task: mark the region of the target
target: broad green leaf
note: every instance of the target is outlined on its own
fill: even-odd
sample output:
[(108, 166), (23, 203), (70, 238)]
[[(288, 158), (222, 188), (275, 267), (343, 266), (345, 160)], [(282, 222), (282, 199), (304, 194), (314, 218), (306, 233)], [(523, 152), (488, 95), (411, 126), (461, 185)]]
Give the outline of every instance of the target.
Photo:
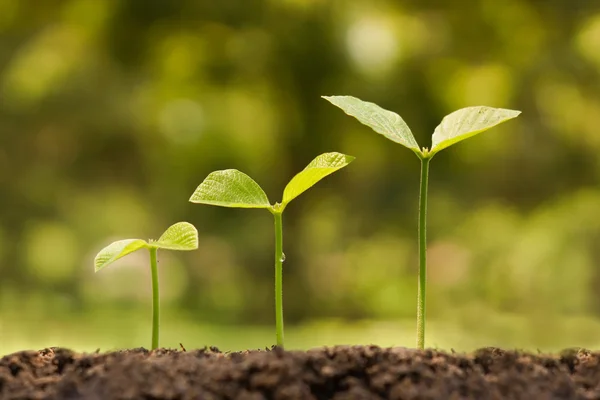
[(295, 176), (292, 179), (287, 185), (284, 190), (282, 204), (286, 204), (311, 187), (323, 178), (344, 167), (354, 160), (354, 157), (335, 152), (321, 154), (307, 165), (307, 167)]
[(504, 122), (517, 117), (522, 112), (515, 110), (487, 107), (485, 106), (478, 106), (474, 107), (469, 107), (458, 110), (444, 117), (441, 123), (436, 128), (432, 137), (432, 148), (430, 152), (431, 156), (441, 150), (493, 127)]
[(157, 241), (150, 244), (162, 249), (179, 250), (185, 251), (186, 250), (193, 250), (198, 248), (198, 233), (196, 228), (192, 224), (185, 222), (180, 222), (169, 227)]
[(211, 172), (198, 187), (191, 197), (189, 202), (227, 207), (248, 208), (270, 208), (270, 204), (266, 194), (258, 184), (251, 178), (247, 175), (234, 169)]
[(147, 248), (149, 244), (145, 241), (140, 239), (126, 239), (114, 242), (103, 249), (97, 254), (94, 261), (95, 265), (95, 270), (96, 272), (109, 265), (115, 261), (125, 256), (142, 248)]
[(322, 97), (341, 109), (347, 114), (354, 117), (364, 124), (370, 127), (375, 131), (383, 136), (412, 150), (419, 155), (421, 151), (409, 127), (399, 115), (393, 112), (386, 110), (375, 104), (370, 102), (366, 102), (351, 96), (322, 96)]

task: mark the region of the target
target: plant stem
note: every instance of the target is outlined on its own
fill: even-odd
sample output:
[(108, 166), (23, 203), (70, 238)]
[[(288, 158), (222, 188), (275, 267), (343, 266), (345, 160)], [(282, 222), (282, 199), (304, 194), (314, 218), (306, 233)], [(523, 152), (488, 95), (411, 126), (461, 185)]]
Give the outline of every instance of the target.
[(159, 341), (159, 281), (158, 277), (157, 256), (157, 247), (150, 247), (150, 257), (152, 280), (153, 313), (152, 334), (152, 350), (157, 349)]
[(277, 346), (283, 348), (284, 344), (283, 310), (283, 298), (282, 279), (283, 249), (282, 215), (283, 214), (278, 211), (273, 212), (275, 229), (275, 300), (276, 322), (276, 334)]
[(427, 205), (428, 177), (430, 157), (422, 157), (421, 162), (420, 189), (419, 220), (418, 226), (419, 236), (419, 268), (418, 291), (417, 318), (417, 347), (424, 350), (425, 334), (426, 278), (427, 267), (426, 262), (427, 257), (426, 250), (426, 227)]

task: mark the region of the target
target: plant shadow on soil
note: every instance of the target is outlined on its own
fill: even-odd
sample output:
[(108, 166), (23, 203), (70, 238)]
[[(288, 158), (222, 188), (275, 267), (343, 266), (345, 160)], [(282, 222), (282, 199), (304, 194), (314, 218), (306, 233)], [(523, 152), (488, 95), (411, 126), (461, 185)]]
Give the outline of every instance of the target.
[(161, 349), (153, 351), (138, 349), (92, 354), (78, 353), (62, 348), (49, 348), (39, 351), (24, 351), (11, 354), (0, 359), (0, 399), (14, 400), (19, 399), (103, 400), (118, 399), (360, 399), (600, 399), (600, 353), (579, 349), (566, 350), (557, 355), (546, 355), (490, 348), (484, 348), (468, 354), (451, 353), (434, 350), (416, 350), (404, 348), (383, 348), (376, 346), (337, 346), (306, 351), (286, 351), (278, 349), (223, 353), (215, 348), (188, 351)]

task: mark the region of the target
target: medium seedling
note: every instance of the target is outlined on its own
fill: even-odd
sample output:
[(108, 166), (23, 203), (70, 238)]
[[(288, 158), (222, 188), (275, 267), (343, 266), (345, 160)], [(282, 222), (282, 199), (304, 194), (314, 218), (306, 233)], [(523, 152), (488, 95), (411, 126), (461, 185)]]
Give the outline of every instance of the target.
[(285, 258), (283, 250), (282, 214), (287, 205), (295, 198), (322, 179), (336, 171), (348, 165), (355, 157), (333, 152), (323, 154), (317, 157), (311, 162), (286, 185), (281, 203), (270, 204), (267, 196), (261, 187), (249, 176), (235, 169), (231, 169), (216, 171), (208, 175), (191, 196), (190, 202), (234, 208), (263, 208), (271, 212), (274, 217), (275, 235), (275, 283), (276, 339), (277, 345), (283, 348), (284, 344), (283, 309), (282, 276), (282, 264)]
[(179, 222), (168, 228), (157, 241), (149, 240), (148, 242), (141, 239), (130, 239), (120, 240), (112, 243), (100, 251), (95, 258), (95, 273), (117, 260), (140, 249), (148, 249), (150, 254), (150, 264), (152, 280), (153, 315), (152, 332), (152, 349), (157, 349), (159, 342), (159, 284), (157, 262), (157, 253), (158, 249), (185, 251), (193, 250), (198, 248), (198, 233), (195, 227), (189, 223), (185, 222)]
[(341, 109), (347, 114), (354, 117), (388, 139), (404, 146), (413, 151), (421, 161), (419, 216), (418, 230), (419, 244), (419, 269), (417, 311), (417, 348), (424, 349), (425, 327), (426, 271), (426, 218), (429, 163), (435, 154), (448, 147), (518, 116), (520, 111), (482, 106), (470, 107), (460, 109), (444, 117), (433, 133), (431, 149), (419, 147), (410, 129), (404, 121), (398, 114), (384, 109), (373, 103), (363, 101), (351, 96), (324, 96), (322, 97)]

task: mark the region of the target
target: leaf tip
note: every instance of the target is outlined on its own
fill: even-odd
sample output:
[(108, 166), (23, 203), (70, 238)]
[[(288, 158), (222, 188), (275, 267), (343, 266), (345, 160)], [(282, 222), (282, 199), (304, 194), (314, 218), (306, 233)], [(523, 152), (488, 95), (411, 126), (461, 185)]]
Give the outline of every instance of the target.
[(521, 114), (522, 114), (522, 110), (504, 109), (505, 111), (506, 116), (503, 122), (516, 118)]
[(344, 160), (345, 164), (345, 166), (348, 165), (353, 162), (356, 158), (355, 156), (344, 154), (340, 153), (340, 156), (342, 156)]
[(349, 98), (352, 96), (333, 95), (328, 95), (330, 96), (324, 95), (320, 97), (337, 106), (338, 106), (337, 101), (338, 101), (343, 98)]
[(110, 264), (109, 260), (104, 259), (104, 261), (102, 258), (104, 249), (101, 251), (95, 256), (94, 261), (94, 272), (96, 273), (98, 272), (109, 264)]

